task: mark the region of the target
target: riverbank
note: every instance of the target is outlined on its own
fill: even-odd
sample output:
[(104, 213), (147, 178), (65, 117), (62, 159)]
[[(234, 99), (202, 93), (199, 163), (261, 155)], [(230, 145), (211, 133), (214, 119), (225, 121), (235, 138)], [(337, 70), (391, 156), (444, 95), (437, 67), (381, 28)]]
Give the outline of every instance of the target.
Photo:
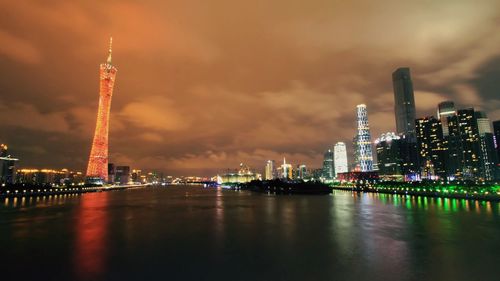
[(404, 187), (386, 186), (378, 186), (360, 187), (345, 185), (334, 185), (331, 189), (338, 190), (343, 190), (359, 192), (381, 193), (388, 194), (419, 196), (439, 198), (464, 199), (473, 200), (500, 202), (500, 190), (496, 187), (486, 187), (476, 186), (472, 187), (442, 186), (430, 187), (426, 186), (412, 187), (402, 186)]
[(60, 195), (79, 194), (95, 192), (101, 192), (119, 190), (123, 190), (127, 189), (144, 187), (147, 185), (125, 185), (121, 186), (87, 187), (78, 187), (56, 188), (46, 188), (30, 187), (14, 189), (0, 190), (0, 199), (22, 197), (34, 197), (39, 196)]

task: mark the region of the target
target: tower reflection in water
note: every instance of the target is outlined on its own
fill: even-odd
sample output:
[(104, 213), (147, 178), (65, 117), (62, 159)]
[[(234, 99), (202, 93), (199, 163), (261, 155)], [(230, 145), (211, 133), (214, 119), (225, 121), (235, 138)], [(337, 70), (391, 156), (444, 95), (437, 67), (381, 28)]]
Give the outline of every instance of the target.
[(76, 214), (76, 235), (74, 257), (75, 272), (78, 274), (78, 278), (82, 280), (91, 280), (100, 276), (105, 272), (107, 259), (107, 249), (106, 245), (108, 241), (107, 233), (108, 221), (108, 214), (107, 210), (108, 200), (108, 192), (104, 192), (93, 194), (87, 194), (81, 197), (79, 209)]

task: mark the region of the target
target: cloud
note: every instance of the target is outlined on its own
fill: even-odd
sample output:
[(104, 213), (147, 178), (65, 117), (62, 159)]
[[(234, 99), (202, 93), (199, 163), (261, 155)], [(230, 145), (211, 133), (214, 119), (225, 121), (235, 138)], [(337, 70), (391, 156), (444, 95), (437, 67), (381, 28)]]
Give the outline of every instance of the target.
[(31, 104), (21, 104), (17, 103), (8, 105), (4, 103), (0, 102), (0, 119), (2, 123), (11, 126), (15, 126), (30, 129), (51, 132), (68, 132), (70, 128), (64, 118), (64, 114), (61, 112), (55, 112), (43, 113), (41, 112)]
[[(323, 152), (337, 141), (345, 141), (349, 148), (355, 132), (355, 105), (367, 103), (372, 136), (394, 129), (394, 107), (391, 74), (397, 67), (408, 66), (412, 71), (418, 117), (435, 113), (438, 102), (453, 99), (459, 106), (472, 105), (487, 111), (492, 119), (499, 118), (497, 94), (500, 87), (495, 81), (500, 68), (494, 59), (500, 57), (498, 26), (500, 18), (500, 2), (493, 0), (468, 1), (448, 0), (430, 2), (385, 0), (379, 1), (283, 0), (269, 1), (264, 5), (238, 1), (100, 1), (0, 1), (3, 13), (0, 19), (0, 121), (8, 126), (5, 139), (13, 142), (10, 147), (19, 147), (19, 157), (31, 166), (52, 165), (84, 170), (94, 129), (98, 99), (98, 65), (106, 59), (108, 36), (114, 37), (113, 61), (118, 70), (111, 112), (110, 149), (112, 162), (144, 169), (161, 169), (169, 173), (196, 173), (211, 175), (244, 162), (260, 169), (267, 158), (278, 160), (285, 156), (293, 163), (305, 163), (312, 167), (320, 167)], [(477, 84), (489, 73), (487, 86), (480, 88)], [(41, 157), (36, 151), (48, 151), (54, 158)]]
[(178, 113), (170, 100), (166, 98), (158, 96), (154, 96), (145, 100), (132, 102), (124, 106), (124, 108), (120, 111), (119, 116), (137, 127), (156, 130), (169, 131), (175, 131), (184, 129), (188, 127), (190, 122), (190, 116), (184, 116)]
[(0, 30), (0, 56), (2, 55), (6, 56), (11, 59), (24, 63), (31, 64), (36, 64), (42, 62), (42, 55), (38, 49), (32, 44), (28, 41), (18, 37), (12, 35), (7, 32)]

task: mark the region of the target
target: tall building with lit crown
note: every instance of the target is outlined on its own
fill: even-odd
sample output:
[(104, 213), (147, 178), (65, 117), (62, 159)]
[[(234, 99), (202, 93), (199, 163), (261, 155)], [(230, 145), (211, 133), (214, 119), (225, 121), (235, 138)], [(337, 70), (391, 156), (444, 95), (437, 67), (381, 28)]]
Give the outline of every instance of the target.
[(412, 81), (409, 68), (405, 67), (406, 68), (399, 68), (392, 73), (395, 107), (395, 113), (397, 132), (399, 134), (405, 135), (409, 139), (415, 141), (415, 126), (416, 112), (414, 94)]
[(279, 178), (284, 179), (293, 179), (293, 168), (291, 164), (287, 163), (285, 158), (283, 159), (283, 163), (279, 168)]
[(273, 160), (268, 160), (266, 163), (264, 176), (265, 174), (265, 180), (272, 180), (276, 178), (276, 168), (275, 161)]
[(448, 117), (451, 117), (456, 115), (456, 111), (455, 106), (453, 101), (445, 101), (438, 104), (438, 109), (437, 114), (438, 118), (440, 121), (442, 126), (443, 136), (446, 138), (449, 134)]
[(336, 178), (338, 173), (344, 173), (348, 172), (348, 166), (347, 153), (346, 144), (343, 142), (337, 142), (334, 147), (334, 164), (335, 176)]
[(393, 132), (387, 132), (389, 133), (382, 134), (379, 138), (375, 140), (376, 147), (377, 159), (379, 170), (379, 175), (389, 175), (393, 176), (398, 175), (402, 175), (401, 162), (402, 162), (400, 154), (401, 154), (401, 144), (400, 137)]
[(335, 175), (334, 164), (334, 152), (330, 149), (329, 149), (324, 153), (323, 168), (323, 178), (327, 180), (331, 180), (333, 179)]
[(307, 167), (305, 164), (299, 164), (298, 166), (297, 164), (296, 174), (296, 178), (299, 179), (305, 179), (309, 177), (309, 175)]
[(19, 160), (15, 158), (13, 158), (8, 154), (8, 146), (5, 144), (0, 144), (0, 184), (10, 184), (14, 183), (16, 175), (15, 162)]
[(369, 126), (367, 109), (365, 104), (357, 105), (357, 127), (356, 152), (359, 156), (359, 164), (361, 172), (367, 172), (373, 170), (373, 160), (372, 149), (371, 136)]
[(112, 38), (110, 39), (109, 52), (107, 62), (100, 65), (100, 94), (96, 126), (89, 159), (86, 176), (90, 178), (99, 178), (104, 181), (108, 181), (108, 146), (109, 124), (109, 117), (114, 84), (117, 70), (112, 64)]

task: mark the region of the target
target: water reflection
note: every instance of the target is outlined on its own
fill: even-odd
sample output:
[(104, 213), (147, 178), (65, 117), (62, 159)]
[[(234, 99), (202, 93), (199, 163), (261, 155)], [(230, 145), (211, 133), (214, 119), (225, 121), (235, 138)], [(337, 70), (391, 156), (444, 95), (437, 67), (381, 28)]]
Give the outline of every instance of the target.
[(59, 195), (53, 195), (31, 196), (9, 197), (3, 199), (3, 207), (20, 208), (26, 208), (35, 207), (63, 205), (67, 203), (67, 201), (78, 197), (82, 195), (76, 194), (63, 194)]
[(108, 220), (107, 215), (108, 192), (94, 194), (88, 194), (81, 197), (79, 209), (77, 211), (76, 217), (77, 221), (76, 226), (76, 236), (74, 257), (75, 271), (79, 279), (84, 280), (90, 280), (95, 279), (103, 274), (106, 266), (107, 252), (107, 232)]

